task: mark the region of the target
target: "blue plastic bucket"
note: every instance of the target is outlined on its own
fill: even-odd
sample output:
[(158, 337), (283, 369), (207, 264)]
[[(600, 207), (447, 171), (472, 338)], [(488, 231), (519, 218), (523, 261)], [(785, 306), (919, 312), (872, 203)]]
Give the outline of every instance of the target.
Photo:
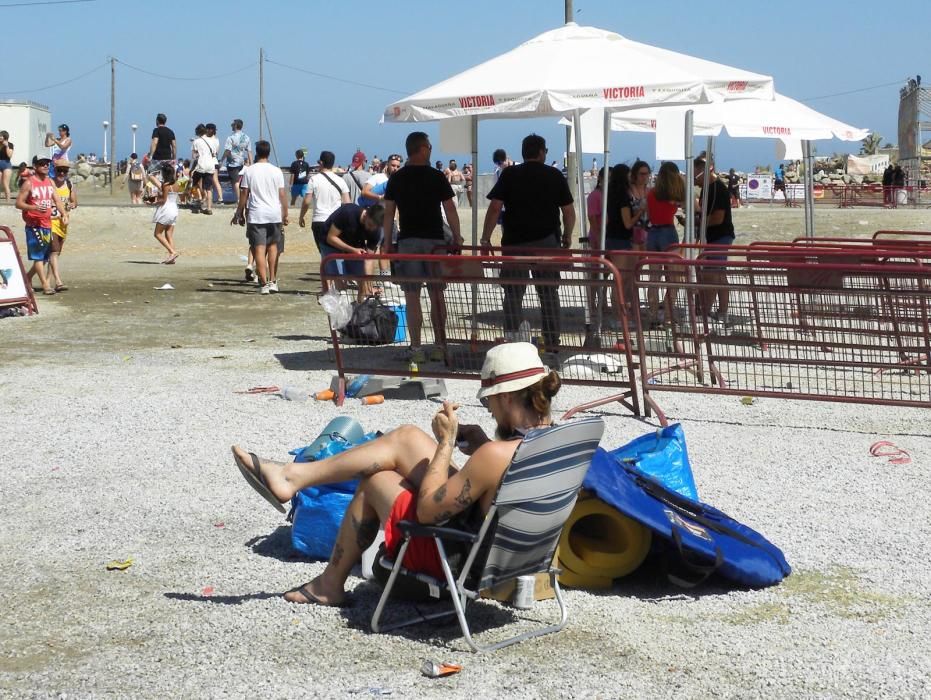
[(390, 309), (395, 312), (398, 318), (398, 323), (394, 338), (394, 342), (403, 342), (407, 340), (407, 335), (406, 330), (407, 326), (406, 317), (406, 305), (389, 305)]

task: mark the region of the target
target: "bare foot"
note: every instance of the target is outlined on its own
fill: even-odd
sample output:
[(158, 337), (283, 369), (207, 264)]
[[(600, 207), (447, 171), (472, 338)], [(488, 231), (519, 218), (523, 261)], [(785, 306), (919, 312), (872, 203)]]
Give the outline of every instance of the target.
[[(260, 458), (259, 462), (261, 474), (270, 491), (281, 503), (285, 503), (293, 497), (296, 490), (284, 477), (283, 470), (285, 463), (277, 462)], [(252, 466), (252, 459), (249, 452), (237, 446), (233, 446), (232, 450), (237, 459), (243, 464)]]
[(319, 605), (329, 607), (341, 607), (345, 601), (345, 593), (341, 588), (337, 591), (325, 592), (325, 587), (321, 581), (322, 576), (307, 583), (284, 594), (283, 597), (291, 603)]

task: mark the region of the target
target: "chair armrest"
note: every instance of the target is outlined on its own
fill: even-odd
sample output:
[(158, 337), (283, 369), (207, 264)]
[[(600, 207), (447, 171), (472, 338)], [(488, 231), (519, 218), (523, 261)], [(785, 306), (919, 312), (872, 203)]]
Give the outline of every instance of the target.
[(438, 537), (444, 540), (452, 540), (466, 542), (475, 542), (478, 538), (477, 534), (455, 529), (435, 526), (430, 526), (417, 523), (413, 521), (403, 520), (397, 522), (397, 526), (406, 536), (413, 537)]

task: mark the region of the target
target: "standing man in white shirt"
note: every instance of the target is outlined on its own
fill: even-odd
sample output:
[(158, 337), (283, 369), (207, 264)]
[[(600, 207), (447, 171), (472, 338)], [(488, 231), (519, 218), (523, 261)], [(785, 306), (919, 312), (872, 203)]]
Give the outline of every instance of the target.
[(226, 140), (221, 160), (226, 162), (226, 171), (237, 203), (239, 199), (239, 176), (244, 166), (252, 164), (252, 147), (250, 137), (242, 131), (243, 121), (237, 118), (232, 121), (231, 126), (233, 132)]
[(196, 161), (195, 173), (200, 173), (199, 178), (203, 192), (202, 206), (201, 210), (203, 214), (212, 215), (212, 190), (213, 178), (216, 171), (219, 142), (216, 136), (216, 125), (208, 122), (205, 126), (205, 133), (194, 140), (192, 147)]
[(279, 292), (277, 277), (279, 246), (282, 239), (282, 227), (288, 225), (288, 202), (283, 173), (280, 168), (268, 162), (271, 147), (268, 141), (261, 140), (255, 143), (255, 163), (243, 171), (240, 181), (240, 194), (237, 209), (230, 224), (246, 225), (246, 235), (256, 263), (256, 272), (261, 295)]
[[(306, 227), (306, 214), (313, 200), (313, 212), (311, 226), (315, 243), (322, 258), (328, 255), (342, 252), (326, 244), (327, 234), (326, 220), (343, 204), (350, 203), (348, 186), (341, 177), (332, 172), (335, 161), (335, 154), (325, 150), (320, 153), (318, 163), (319, 171), (311, 176), (308, 182), (307, 191), (302, 203), (299, 220), (299, 226)], [(330, 276), (343, 275), (342, 263), (329, 264), (325, 273)], [(328, 290), (327, 284), (322, 284), (323, 292)]]

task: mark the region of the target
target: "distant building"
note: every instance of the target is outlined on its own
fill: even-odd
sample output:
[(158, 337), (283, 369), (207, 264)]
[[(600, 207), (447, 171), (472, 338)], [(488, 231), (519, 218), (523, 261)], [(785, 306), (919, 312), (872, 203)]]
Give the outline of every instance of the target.
[(9, 140), (15, 145), (14, 166), (20, 162), (30, 162), (34, 156), (49, 156), (49, 149), (44, 145), (46, 136), (51, 130), (52, 123), (50, 111), (47, 106), (29, 101), (13, 100), (0, 100), (0, 130), (6, 130), (10, 135)]

